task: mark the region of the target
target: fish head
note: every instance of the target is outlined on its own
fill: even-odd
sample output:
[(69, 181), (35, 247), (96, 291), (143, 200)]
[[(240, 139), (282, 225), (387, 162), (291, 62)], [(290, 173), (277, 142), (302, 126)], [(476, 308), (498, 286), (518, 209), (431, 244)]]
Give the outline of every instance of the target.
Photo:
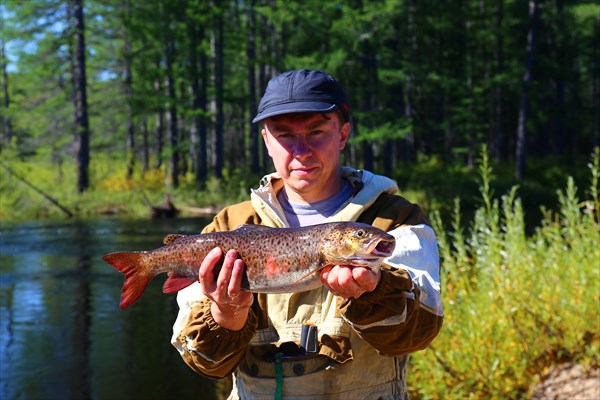
[(395, 238), (388, 233), (380, 229), (367, 224), (355, 222), (345, 222), (341, 223), (332, 224), (331, 228), (325, 239), (321, 241), (320, 250), (325, 262), (332, 265), (342, 265), (363, 266), (371, 268), (377, 268), (382, 262), (384, 258), (391, 256), (395, 246)]

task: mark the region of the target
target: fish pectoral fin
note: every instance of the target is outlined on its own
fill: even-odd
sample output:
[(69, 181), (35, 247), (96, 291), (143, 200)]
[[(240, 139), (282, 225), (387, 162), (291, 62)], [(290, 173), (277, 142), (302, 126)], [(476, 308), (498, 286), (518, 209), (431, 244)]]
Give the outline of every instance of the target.
[(187, 235), (179, 234), (169, 234), (163, 238), (163, 244), (168, 245), (169, 245), (173, 243), (178, 239)]
[(309, 272), (293, 282), (292, 285), (296, 284), (301, 281), (305, 279), (311, 275), (330, 265), (331, 264), (326, 264), (328, 265), (323, 265), (320, 267), (314, 270)]
[(245, 231), (262, 230), (269, 229), (276, 229), (271, 227), (263, 225), (251, 224), (241, 224), (234, 230), (236, 231), (240, 230)]
[(175, 272), (168, 272), (168, 278), (165, 282), (163, 286), (163, 293), (174, 293), (179, 291), (189, 286), (195, 282), (195, 281), (181, 275)]

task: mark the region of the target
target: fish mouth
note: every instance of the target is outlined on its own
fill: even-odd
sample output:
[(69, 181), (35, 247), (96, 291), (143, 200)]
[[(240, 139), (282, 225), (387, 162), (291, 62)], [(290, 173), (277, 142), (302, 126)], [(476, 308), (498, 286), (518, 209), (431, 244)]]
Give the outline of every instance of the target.
[(369, 243), (367, 247), (366, 254), (371, 255), (377, 257), (390, 257), (395, 247), (395, 239), (386, 239), (376, 238)]
[(385, 238), (374, 238), (366, 244), (366, 248), (363, 254), (357, 254), (345, 260), (348, 265), (365, 266), (375, 267), (381, 264), (383, 258), (391, 256), (395, 246), (395, 239), (392, 237), (391, 239)]

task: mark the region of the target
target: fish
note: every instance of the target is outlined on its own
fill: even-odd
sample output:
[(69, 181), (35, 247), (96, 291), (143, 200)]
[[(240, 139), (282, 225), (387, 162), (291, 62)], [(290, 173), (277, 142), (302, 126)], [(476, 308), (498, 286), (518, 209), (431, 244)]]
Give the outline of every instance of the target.
[[(395, 238), (387, 232), (367, 224), (356, 222), (329, 222), (305, 227), (275, 228), (260, 225), (244, 224), (231, 231), (214, 232), (191, 235), (169, 234), (163, 240), (164, 246), (150, 251), (115, 252), (104, 255), (102, 259), (125, 275), (121, 296), (120, 307), (123, 311), (136, 302), (152, 279), (162, 273), (167, 273), (168, 277), (163, 286), (163, 293), (175, 293), (198, 281), (198, 271), (205, 256), (215, 247), (220, 247), (224, 253), (234, 248), (246, 266), (242, 280), (242, 289), (254, 293), (292, 293), (314, 289), (322, 284), (316, 272), (327, 266), (339, 265), (364, 266), (375, 270), (379, 268), (384, 259), (392, 254), (395, 247)], [(220, 269), (219, 265), (214, 267), (216, 276)]]

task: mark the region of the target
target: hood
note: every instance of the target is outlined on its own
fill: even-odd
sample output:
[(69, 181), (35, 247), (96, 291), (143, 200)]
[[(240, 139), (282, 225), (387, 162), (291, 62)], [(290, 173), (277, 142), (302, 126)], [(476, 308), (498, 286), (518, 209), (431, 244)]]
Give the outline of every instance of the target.
[[(354, 196), (333, 215), (327, 219), (327, 222), (344, 221), (356, 221), (360, 214), (374, 202), (383, 192), (394, 193), (398, 191), (398, 186), (394, 181), (384, 176), (374, 174), (365, 170), (359, 170), (345, 166), (341, 167), (342, 177), (352, 185)], [(272, 173), (263, 177), (258, 188), (251, 190), (251, 203), (265, 225), (276, 227), (284, 227), (288, 226), (284, 213), (277, 199), (277, 193), (283, 188), (283, 182), (277, 173)]]

